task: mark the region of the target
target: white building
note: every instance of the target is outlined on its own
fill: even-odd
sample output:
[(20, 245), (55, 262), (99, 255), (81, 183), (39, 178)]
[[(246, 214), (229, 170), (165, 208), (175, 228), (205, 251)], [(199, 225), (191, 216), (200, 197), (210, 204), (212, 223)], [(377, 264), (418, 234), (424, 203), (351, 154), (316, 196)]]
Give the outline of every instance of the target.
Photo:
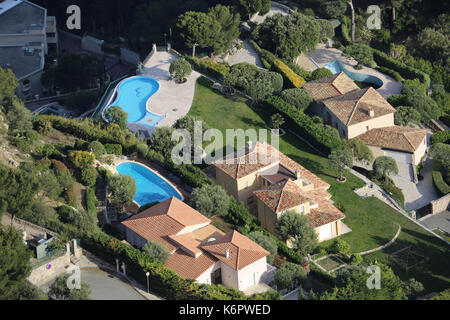
[(0, 0), (0, 67), (6, 69), (12, 69), (19, 81), (19, 86), (16, 92), (17, 96), (24, 100), (32, 98), (37, 94), (41, 94), (42, 90), (40, 79), (44, 68), (45, 56), (48, 52), (50, 46), (55, 46), (56, 50), (58, 38), (55, 17), (47, 17), (47, 13), (46, 9), (27, 1), (21, 0)]

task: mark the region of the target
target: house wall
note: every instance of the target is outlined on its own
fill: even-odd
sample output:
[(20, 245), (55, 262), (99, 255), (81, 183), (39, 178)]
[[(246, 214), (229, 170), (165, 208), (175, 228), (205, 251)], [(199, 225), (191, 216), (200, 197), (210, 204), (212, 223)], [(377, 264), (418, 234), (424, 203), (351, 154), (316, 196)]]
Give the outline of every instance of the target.
[(238, 199), (238, 193), (237, 184), (236, 180), (231, 177), (217, 167), (216, 168), (216, 182), (224, 187), (228, 194)]
[(127, 242), (131, 243), (130, 244), (139, 248), (142, 248), (148, 241), (130, 229), (128, 228), (126, 228), (126, 234)]
[(238, 288), (239, 286), (238, 276), (238, 272), (229, 266), (222, 262), (220, 262), (221, 271), (222, 279), (222, 283), (224, 286)]
[(238, 281), (238, 289), (243, 290), (251, 286), (260, 282), (261, 277), (267, 270), (267, 264), (266, 257), (265, 257), (258, 260), (253, 263), (248, 265), (240, 270), (237, 271)]
[(219, 261), (209, 268), (198, 277), (194, 280), (196, 280), (196, 282), (204, 284), (211, 284), (211, 273), (212, 273), (216, 270), (221, 267), (221, 263)]
[(425, 136), (420, 145), (416, 150), (413, 155), (413, 161), (414, 165), (418, 165), (425, 154), (427, 146), (426, 137), (427, 136)]
[[(376, 128), (381, 128), (385, 127), (394, 126), (394, 113), (390, 113), (385, 115), (368, 120), (348, 127), (348, 134), (347, 139), (350, 139), (358, 136), (365, 133), (369, 130)], [(369, 127), (368, 129), (366, 128)]]

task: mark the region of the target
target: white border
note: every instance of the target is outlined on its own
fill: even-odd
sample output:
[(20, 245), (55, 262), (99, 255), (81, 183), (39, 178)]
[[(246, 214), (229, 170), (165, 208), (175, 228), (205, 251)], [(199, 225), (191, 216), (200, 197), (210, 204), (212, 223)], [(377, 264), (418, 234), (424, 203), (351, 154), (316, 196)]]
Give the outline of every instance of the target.
[[(125, 163), (132, 163), (137, 164), (141, 166), (150, 171), (159, 177), (172, 187), (181, 197), (181, 201), (185, 201), (183, 200), (185, 199), (183, 195), (174, 184), (161, 175), (161, 174), (147, 166), (139, 162), (130, 160), (124, 160), (120, 162), (119, 161), (116, 165), (115, 163), (114, 170), (115, 170), (117, 174), (121, 174), (117, 171), (117, 168), (120, 164)], [(137, 202), (133, 200), (140, 208), (142, 206), (137, 203)]]

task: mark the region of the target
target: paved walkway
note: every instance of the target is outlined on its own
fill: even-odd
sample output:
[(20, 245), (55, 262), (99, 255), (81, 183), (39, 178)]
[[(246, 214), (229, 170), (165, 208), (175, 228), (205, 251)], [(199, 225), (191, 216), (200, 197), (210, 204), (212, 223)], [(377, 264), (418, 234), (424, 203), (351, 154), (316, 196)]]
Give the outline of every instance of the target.
[(438, 199), (439, 195), (434, 186), (432, 180), (432, 166), (433, 160), (428, 158), (424, 161), (424, 166), (421, 172), (423, 179), (419, 180), (417, 184), (413, 183), (412, 170), (412, 166), (408, 164), (398, 162), (399, 174), (391, 177), (398, 188), (402, 189), (405, 198), (405, 205), (408, 210), (417, 210), (428, 204), (433, 200)]
[(244, 40), (243, 43), (244, 47), (232, 55), (229, 55), (226, 61), (229, 65), (233, 65), (239, 63), (245, 62), (251, 64), (261, 67), (263, 67), (261, 60), (259, 56), (254, 47), (250, 44), (248, 40)]
[(448, 233), (450, 233), (450, 211), (444, 211), (444, 212), (433, 215), (429, 215), (423, 219), (420, 220), (420, 223), (432, 230), (438, 228)]
[(277, 5), (273, 3), (272, 2), (270, 11), (266, 14), (262, 16), (258, 15), (253, 16), (250, 20), (251, 21), (256, 23), (259, 24), (263, 23), (266, 18), (274, 15), (278, 13), (280, 13), (283, 15), (287, 15), (289, 14), (287, 10), (278, 6), (275, 6)]
[(160, 86), (158, 91), (147, 101), (147, 109), (151, 112), (156, 114), (165, 116), (165, 118), (158, 123), (157, 127), (170, 126), (174, 124), (176, 120), (186, 115), (190, 109), (194, 97), (196, 80), (201, 75), (195, 71), (188, 77), (188, 81), (183, 84), (178, 84), (171, 80), (169, 72), (170, 63), (178, 58), (176, 55), (166, 52), (156, 52), (149, 60), (144, 67), (143, 75), (151, 77), (157, 80)]
[(376, 90), (385, 98), (395, 94), (401, 94), (402, 84), (396, 81), (391, 77), (371, 68), (365, 67), (359, 70), (355, 70), (353, 66), (357, 65), (357, 61), (353, 59), (354, 58), (349, 59), (342, 55), (342, 51), (334, 48), (326, 48), (325, 44), (321, 43), (317, 45), (316, 50), (307, 53), (308, 58), (312, 59), (316, 64), (322, 67), (327, 63), (337, 60), (349, 71), (351, 72), (363, 74), (368, 74), (376, 77), (383, 81), (383, 86)]

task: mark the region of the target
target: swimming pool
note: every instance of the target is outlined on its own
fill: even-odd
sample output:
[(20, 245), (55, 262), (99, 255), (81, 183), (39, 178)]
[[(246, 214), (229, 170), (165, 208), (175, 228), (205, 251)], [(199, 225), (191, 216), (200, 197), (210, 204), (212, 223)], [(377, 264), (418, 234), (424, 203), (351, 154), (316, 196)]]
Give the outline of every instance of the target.
[(136, 123), (152, 127), (156, 126), (164, 117), (147, 111), (147, 107), (146, 104), (149, 98), (157, 92), (159, 88), (159, 83), (153, 78), (145, 76), (135, 76), (123, 80), (117, 85), (115, 93), (116, 98), (105, 110), (112, 106), (119, 106), (128, 114), (127, 123)]
[(351, 72), (346, 69), (345, 68), (339, 61), (335, 60), (324, 65), (324, 67), (328, 69), (334, 74), (338, 73), (343, 72), (349, 76), (352, 80), (362, 82), (373, 84), (378, 87), (384, 86), (383, 85), (383, 81), (376, 77), (371, 75)]
[(129, 175), (135, 179), (136, 187), (136, 193), (133, 199), (141, 206), (151, 202), (158, 201), (160, 202), (165, 200), (174, 196), (183, 201), (182, 195), (164, 179), (143, 165), (131, 162), (124, 162), (115, 167), (119, 174), (124, 175)]

